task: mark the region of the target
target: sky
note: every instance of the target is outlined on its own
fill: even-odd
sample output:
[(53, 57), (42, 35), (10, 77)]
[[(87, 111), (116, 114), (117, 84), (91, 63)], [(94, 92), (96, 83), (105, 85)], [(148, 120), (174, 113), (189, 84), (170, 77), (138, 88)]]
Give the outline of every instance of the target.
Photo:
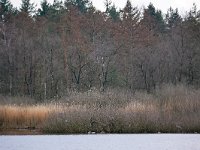
[[(132, 2), (133, 6), (137, 6), (140, 8), (142, 8), (146, 6), (151, 2), (153, 3), (155, 7), (161, 9), (165, 14), (170, 6), (173, 8), (178, 8), (180, 13), (183, 14), (187, 11), (189, 11), (192, 7), (193, 3), (196, 3), (197, 5), (198, 11), (200, 8), (200, 0), (129, 0)], [(105, 0), (91, 0), (94, 6), (98, 9), (103, 11), (105, 10), (105, 6), (104, 4)], [(123, 8), (125, 5), (127, 0), (111, 0), (115, 5), (118, 8)], [(10, 0), (15, 7), (19, 7), (21, 3), (21, 0)], [(31, 0), (31, 2), (33, 2), (39, 6), (40, 6), (40, 4), (41, 0)], [(46, 0), (51, 3), (54, 1), (52, 0)]]

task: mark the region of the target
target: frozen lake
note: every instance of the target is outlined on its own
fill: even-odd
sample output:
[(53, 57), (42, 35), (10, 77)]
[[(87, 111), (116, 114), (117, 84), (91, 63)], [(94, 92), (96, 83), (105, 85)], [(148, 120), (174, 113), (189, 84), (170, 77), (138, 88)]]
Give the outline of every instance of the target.
[(119, 134), (109, 135), (103, 134), (101, 135), (53, 135), (47, 136), (49, 135), (41, 136), (0, 136), (0, 150), (200, 150), (200, 134), (127, 134), (117, 135)]

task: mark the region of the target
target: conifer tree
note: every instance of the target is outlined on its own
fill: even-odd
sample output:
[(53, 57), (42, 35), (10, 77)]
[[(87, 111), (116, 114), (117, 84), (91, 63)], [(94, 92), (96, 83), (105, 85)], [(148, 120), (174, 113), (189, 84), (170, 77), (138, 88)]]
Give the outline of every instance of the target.
[(70, 6), (70, 5), (75, 7), (82, 13), (84, 13), (88, 11), (88, 10), (92, 5), (92, 3), (88, 0), (66, 0), (65, 3), (66, 6)]
[(178, 9), (175, 9), (175, 10), (170, 7), (166, 15), (166, 22), (168, 27), (171, 28), (178, 24), (180, 22), (181, 22), (182, 19), (180, 15), (179, 14)]
[(6, 18), (8, 14), (10, 14), (13, 8), (13, 7), (9, 0), (0, 0), (0, 20), (5, 20), (5, 18)]
[(41, 9), (38, 10), (39, 16), (46, 16), (48, 13), (50, 9), (50, 4), (46, 1), (48, 0), (43, 0), (41, 3)]
[(31, 3), (30, 0), (22, 0), (22, 3), (20, 8), (21, 12), (23, 12), (31, 15), (31, 14), (35, 12), (34, 3)]

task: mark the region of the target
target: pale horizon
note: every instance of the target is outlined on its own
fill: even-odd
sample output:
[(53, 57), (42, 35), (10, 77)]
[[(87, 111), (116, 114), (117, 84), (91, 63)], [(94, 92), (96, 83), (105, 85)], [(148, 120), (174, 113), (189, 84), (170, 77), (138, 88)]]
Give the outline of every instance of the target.
[[(180, 13), (183, 14), (186, 12), (190, 11), (193, 5), (193, 3), (196, 3), (198, 10), (200, 6), (200, 1), (198, 0), (170, 0), (166, 1), (156, 0), (130, 0), (133, 6), (137, 6), (138, 8), (142, 8), (148, 6), (151, 1), (156, 8), (162, 10), (165, 14), (170, 7), (174, 8), (178, 8)], [(105, 11), (105, 0), (91, 0), (93, 4), (98, 10)], [(115, 5), (118, 9), (122, 9), (125, 5), (127, 1), (128, 0), (111, 0)], [(14, 7), (20, 7), (21, 3), (21, 0), (10, 0)], [(39, 7), (42, 0), (32, 0), (30, 1), (34, 3), (38, 6), (36, 7)], [(52, 4), (53, 2), (53, 0), (47, 0), (48, 2)]]

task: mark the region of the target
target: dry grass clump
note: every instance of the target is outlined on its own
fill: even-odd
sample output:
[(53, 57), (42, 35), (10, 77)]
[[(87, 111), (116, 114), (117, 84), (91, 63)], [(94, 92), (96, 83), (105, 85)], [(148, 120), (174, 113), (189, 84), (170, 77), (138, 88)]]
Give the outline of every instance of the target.
[(199, 121), (200, 115), (200, 98), (199, 100), (200, 95), (200, 91), (196, 89), (185, 87), (187, 86), (181, 85), (174, 86), (172, 85), (167, 85), (156, 91), (157, 100), (157, 106), (160, 110), (160, 114), (162, 119), (162, 122), (166, 122), (166, 124), (173, 126), (173, 127), (172, 131), (177, 132), (199, 132), (200, 130), (199, 125), (200, 127), (200, 119)]
[(126, 93), (113, 90), (110, 90), (104, 93), (101, 93), (97, 91), (85, 93), (79, 93), (73, 94), (65, 100), (64, 99), (59, 103), (55, 103), (35, 105), (0, 105), (0, 126), (2, 129), (9, 128), (19, 128), (32, 127), (41, 129), (42, 132), (51, 134), (56, 133), (64, 134), (69, 133), (86, 133), (91, 132), (102, 133), (137, 133), (176, 132), (200, 132), (200, 91), (191, 88), (187, 88), (182, 85), (176, 86), (168, 85), (156, 90), (154, 94), (150, 94), (139, 92), (134, 93), (126, 92)]
[(44, 105), (33, 105), (29, 106), (19, 105), (3, 105), (1, 106), (0, 107), (0, 117), (1, 127), (4, 128), (35, 128), (41, 126), (42, 122), (48, 117), (49, 113), (54, 112), (55, 112), (55, 106), (51, 105), (48, 106)]

